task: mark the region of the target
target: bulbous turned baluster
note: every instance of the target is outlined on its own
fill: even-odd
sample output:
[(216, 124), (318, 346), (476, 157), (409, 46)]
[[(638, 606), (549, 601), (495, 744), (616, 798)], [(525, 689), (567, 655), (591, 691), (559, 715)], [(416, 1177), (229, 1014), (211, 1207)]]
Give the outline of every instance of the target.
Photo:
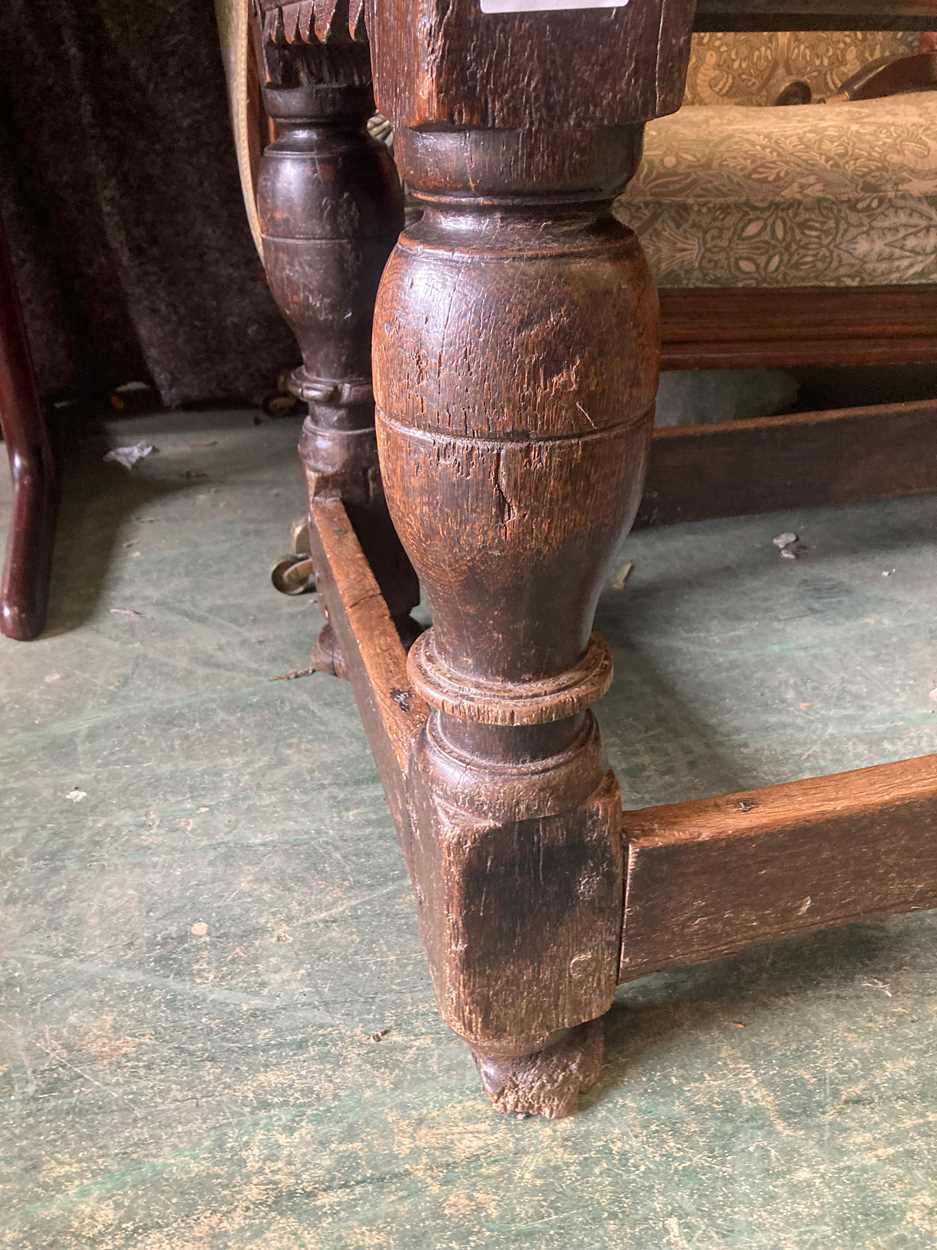
[(499, 1110), (564, 1115), (598, 1074), (602, 1024), (617, 985), (623, 888), (620, 800), (590, 707), (612, 680), (608, 648), (591, 630), (595, 606), (617, 542), (633, 521), (643, 482), (657, 381), (657, 300), (637, 239), (611, 217), (610, 204), (638, 167), (644, 120), (678, 105), (691, 19), (689, 0), (654, 0), (585, 13), (484, 14), (477, 0), (378, 0), (371, 20), (378, 105), (395, 125), (396, 163), (424, 215), (401, 236), (384, 272), (375, 311), (374, 366), (379, 451), (391, 516), (430, 600), (434, 623), (408, 654), (409, 680), (432, 711), (411, 755), (408, 782), (413, 833), (409, 854), (437, 1000), (446, 1020), (471, 1046), (487, 1091)]
[[(420, 632), (409, 613), (420, 597), (417, 580), (389, 521), (377, 460), (371, 378), (371, 329), (374, 300), (380, 274), (403, 222), (403, 200), (392, 157), (385, 146), (369, 135), (366, 124), (374, 109), (368, 47), (335, 18), (320, 39), (313, 26), (305, 33), (294, 23), (292, 44), (287, 43), (284, 27), (268, 21), (263, 93), (266, 110), (276, 125), (277, 139), (264, 151), (258, 182), (258, 206), (267, 276), (273, 294), (297, 338), (304, 363), (290, 375), (289, 390), (308, 407), (300, 447), (311, 500), (338, 496), (343, 502), (406, 644)], [(343, 675), (343, 663), (327, 624), (313, 653), (315, 666)]]
[[(414, 194), (424, 205), (424, 217), (401, 237), (384, 274), (376, 311), (377, 434), (391, 514), (433, 606), (433, 626), (410, 651), (410, 682), (433, 710), (413, 760), (410, 785), (446, 902), (424, 912), (438, 993), (448, 1021), (472, 1046), (487, 1090), (502, 1109), (564, 1114), (598, 1071), (602, 1031), (589, 1024), (608, 1010), (616, 984), (623, 881), (617, 788), (606, 766), (590, 706), (609, 687), (611, 664), (606, 644), (591, 632), (595, 605), (620, 535), (633, 522), (645, 470), (656, 386), (657, 307), (653, 283), (635, 237), (610, 216), (610, 197), (600, 197), (609, 136), (596, 145), (589, 184), (569, 187), (560, 204), (543, 197), (519, 204), (503, 185), (504, 143), (494, 158), (468, 131), (455, 158), (435, 136), (422, 136), (407, 154)], [(632, 127), (616, 136), (618, 169), (632, 168), (641, 135)], [(448, 159), (451, 189), (425, 191), (427, 163), (436, 175)]]

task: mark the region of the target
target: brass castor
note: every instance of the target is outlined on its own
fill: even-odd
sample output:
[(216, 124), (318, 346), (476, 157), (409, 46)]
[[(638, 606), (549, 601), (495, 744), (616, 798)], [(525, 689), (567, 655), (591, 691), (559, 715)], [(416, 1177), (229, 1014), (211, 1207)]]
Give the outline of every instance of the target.
[(299, 518), (291, 525), (291, 553), (280, 558), (275, 562), (271, 570), (271, 580), (275, 589), (281, 593), (292, 596), (316, 592), (315, 574), (309, 550), (308, 522), (306, 518)]

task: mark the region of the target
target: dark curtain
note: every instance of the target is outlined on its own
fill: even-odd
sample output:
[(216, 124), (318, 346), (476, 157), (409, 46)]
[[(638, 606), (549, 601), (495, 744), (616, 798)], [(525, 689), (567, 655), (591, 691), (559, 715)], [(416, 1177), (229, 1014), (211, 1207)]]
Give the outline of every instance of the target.
[(297, 360), (298, 351), (270, 296), (246, 221), (229, 124), (222, 65), (211, 0), (4, 0), (0, 6), (0, 209), (8, 232), (40, 383), (45, 394), (105, 390), (128, 381), (150, 381), (168, 406), (218, 399), (255, 399), (271, 390), (277, 370)]

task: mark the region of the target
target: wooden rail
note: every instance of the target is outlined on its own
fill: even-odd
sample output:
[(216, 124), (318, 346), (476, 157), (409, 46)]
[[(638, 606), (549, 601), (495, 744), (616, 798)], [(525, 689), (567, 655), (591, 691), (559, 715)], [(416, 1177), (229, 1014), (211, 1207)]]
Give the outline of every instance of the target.
[(620, 979), (629, 980), (669, 965), (694, 963), (728, 954), (753, 943), (842, 924), (866, 917), (937, 907), (937, 755), (628, 814), (624, 825), (628, 851)]
[(889, 404), (655, 430), (649, 467), (637, 525), (646, 526), (828, 504), (842, 504), (937, 491), (937, 399), (916, 403)]
[(937, 363), (937, 285), (918, 285), (845, 288), (717, 288), (661, 289), (660, 294), (662, 329), (662, 369), (746, 368)]
[[(620, 980), (630, 980), (660, 968), (719, 957), (759, 942), (875, 916), (937, 906), (937, 755), (850, 772), (624, 814), (623, 833), (626, 848)], [(412, 853), (410, 819), (404, 795), (410, 753), (428, 712), (409, 687), (403, 646), (341, 502), (331, 499), (313, 505), (311, 535), (320, 586), (408, 860)]]

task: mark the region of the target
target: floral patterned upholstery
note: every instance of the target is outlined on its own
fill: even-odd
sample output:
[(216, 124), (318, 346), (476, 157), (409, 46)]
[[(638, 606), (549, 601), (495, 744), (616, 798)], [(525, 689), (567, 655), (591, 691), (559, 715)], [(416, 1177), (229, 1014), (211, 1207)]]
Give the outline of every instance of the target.
[(846, 80), (877, 59), (911, 53), (917, 50), (919, 35), (913, 32), (791, 32), (774, 34), (752, 33), (715, 33), (694, 35), (684, 101), (685, 105), (771, 105), (785, 86), (796, 80), (808, 83), (815, 97), (826, 97), (837, 91)]
[[(765, 108), (722, 103), (689, 106), (648, 126), (644, 163), (625, 195), (616, 202), (615, 214), (638, 232), (661, 285), (671, 287), (712, 286), (841, 286), (937, 282), (937, 92), (857, 102)], [(717, 91), (723, 100), (750, 93), (764, 97), (798, 75), (822, 93), (829, 93), (876, 53), (895, 51), (889, 40), (917, 37), (849, 35), (822, 37), (837, 44), (836, 70), (799, 42), (814, 36), (699, 36), (695, 43), (690, 99)], [(725, 40), (739, 41), (755, 58), (747, 61), (741, 53), (717, 75), (706, 50), (723, 49)], [(765, 44), (775, 49), (772, 71), (763, 64)]]

